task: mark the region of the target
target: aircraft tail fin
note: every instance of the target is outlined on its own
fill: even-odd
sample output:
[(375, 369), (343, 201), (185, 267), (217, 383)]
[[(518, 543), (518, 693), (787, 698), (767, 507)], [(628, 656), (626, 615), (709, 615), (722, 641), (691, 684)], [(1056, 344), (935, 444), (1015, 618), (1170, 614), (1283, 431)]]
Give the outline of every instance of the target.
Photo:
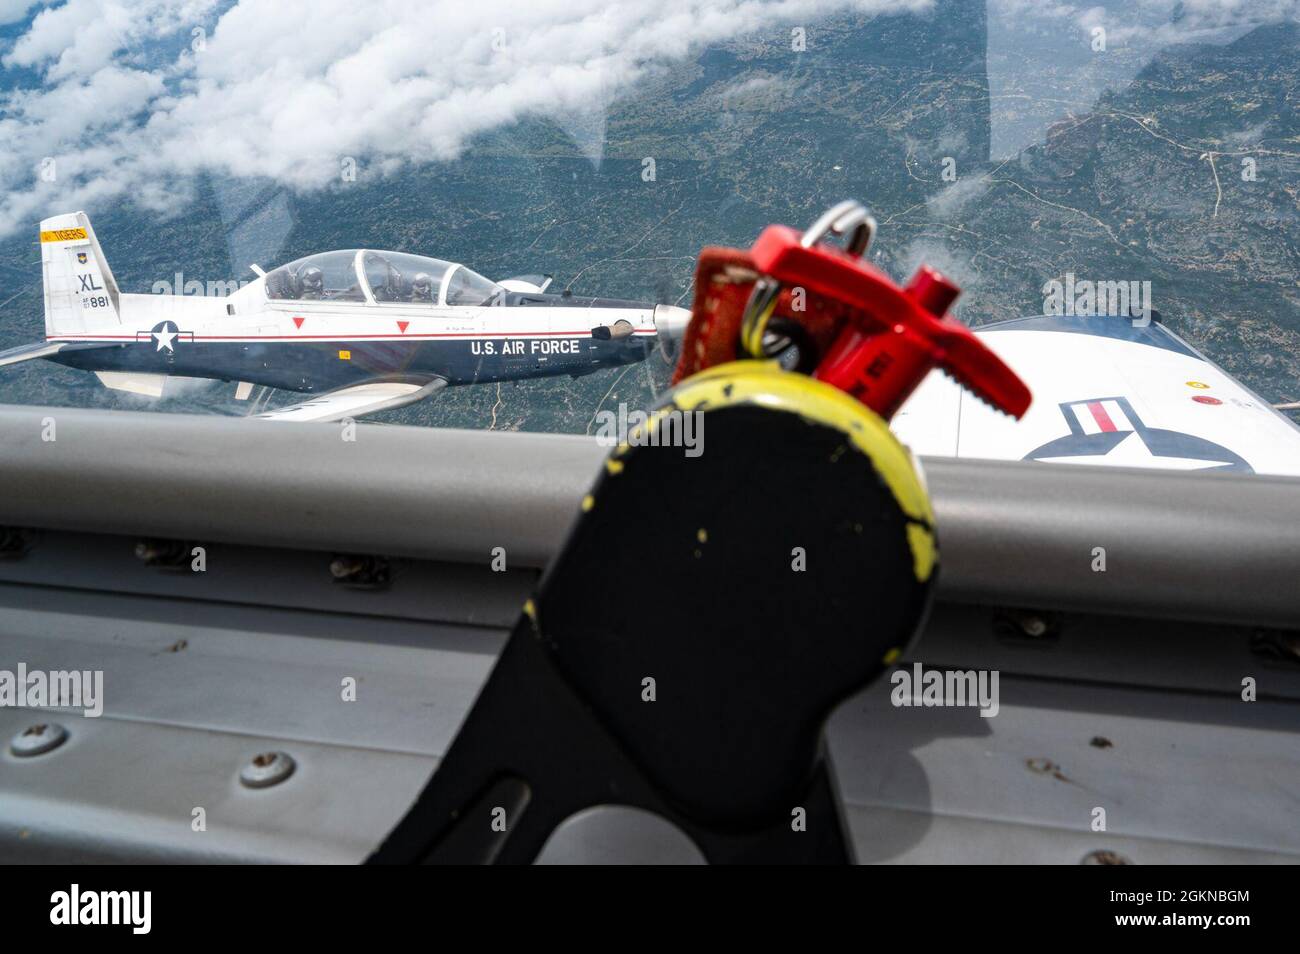
[(45, 219), (40, 223), (46, 332), (47, 338), (59, 338), (100, 331), (117, 331), (120, 327), (120, 296), (118, 288), (85, 212), (63, 214)]

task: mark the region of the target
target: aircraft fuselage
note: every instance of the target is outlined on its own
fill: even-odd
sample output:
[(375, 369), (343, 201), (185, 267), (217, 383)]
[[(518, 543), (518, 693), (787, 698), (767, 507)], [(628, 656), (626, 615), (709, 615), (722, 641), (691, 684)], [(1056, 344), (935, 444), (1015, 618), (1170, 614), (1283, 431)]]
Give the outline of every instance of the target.
[[(259, 282), (225, 298), (137, 295), (120, 295), (120, 329), (49, 336), (49, 340), (119, 345), (60, 352), (51, 359), (82, 370), (222, 379), (316, 394), (378, 377), (437, 375), (454, 385), (584, 373), (643, 360), (656, 339), (653, 303), (527, 293), (506, 295), (500, 305), (452, 306), (386, 303), (340, 305), (319, 301), (257, 302)], [(592, 330), (625, 321), (622, 336), (597, 337)]]

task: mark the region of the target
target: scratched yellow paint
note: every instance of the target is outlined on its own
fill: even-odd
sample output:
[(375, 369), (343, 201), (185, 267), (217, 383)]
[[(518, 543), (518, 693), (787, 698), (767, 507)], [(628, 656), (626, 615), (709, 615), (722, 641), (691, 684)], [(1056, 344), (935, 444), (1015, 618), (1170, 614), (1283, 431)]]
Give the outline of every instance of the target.
[(652, 433), (660, 418), (674, 410), (714, 409), (735, 404), (753, 404), (779, 411), (798, 414), (809, 420), (840, 430), (856, 448), (868, 457), (908, 519), (907, 538), (913, 557), (913, 573), (921, 583), (929, 579), (937, 562), (937, 549), (931, 529), (934, 519), (931, 504), (909, 451), (896, 439), (885, 420), (841, 390), (807, 376), (784, 371), (773, 361), (747, 360), (727, 363), (710, 368), (686, 380), (673, 392), (671, 405), (653, 412), (644, 427)]

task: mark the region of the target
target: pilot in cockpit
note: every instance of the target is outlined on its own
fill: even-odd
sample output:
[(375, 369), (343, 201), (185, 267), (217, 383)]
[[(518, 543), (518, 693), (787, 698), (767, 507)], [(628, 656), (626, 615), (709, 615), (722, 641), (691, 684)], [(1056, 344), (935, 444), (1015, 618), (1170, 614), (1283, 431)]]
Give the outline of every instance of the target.
[(411, 302), (431, 302), (433, 298), (433, 288), (431, 276), (423, 271), (413, 275), (411, 282)]
[(320, 268), (313, 265), (308, 265), (301, 270), (298, 275), (298, 283), (301, 289), (300, 298), (306, 300), (319, 300), (323, 299), (324, 287), (323, 273)]

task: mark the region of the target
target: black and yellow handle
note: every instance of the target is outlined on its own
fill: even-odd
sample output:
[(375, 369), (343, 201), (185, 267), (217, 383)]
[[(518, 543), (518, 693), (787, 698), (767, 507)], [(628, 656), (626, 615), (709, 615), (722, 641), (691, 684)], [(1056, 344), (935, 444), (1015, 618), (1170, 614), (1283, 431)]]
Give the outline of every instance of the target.
[(684, 381), (629, 440), (610, 454), (563, 547), (521, 616), (491, 676), (446, 757), (409, 813), (371, 859), (376, 862), (530, 861), (562, 820), (590, 805), (623, 804), (656, 812), (679, 826), (711, 861), (848, 861), (853, 856), (821, 737), (831, 710), (890, 666), (919, 628), (929, 605), (938, 559), (930, 502), (913, 459), (878, 416), (833, 386), (754, 360), (718, 366)]

